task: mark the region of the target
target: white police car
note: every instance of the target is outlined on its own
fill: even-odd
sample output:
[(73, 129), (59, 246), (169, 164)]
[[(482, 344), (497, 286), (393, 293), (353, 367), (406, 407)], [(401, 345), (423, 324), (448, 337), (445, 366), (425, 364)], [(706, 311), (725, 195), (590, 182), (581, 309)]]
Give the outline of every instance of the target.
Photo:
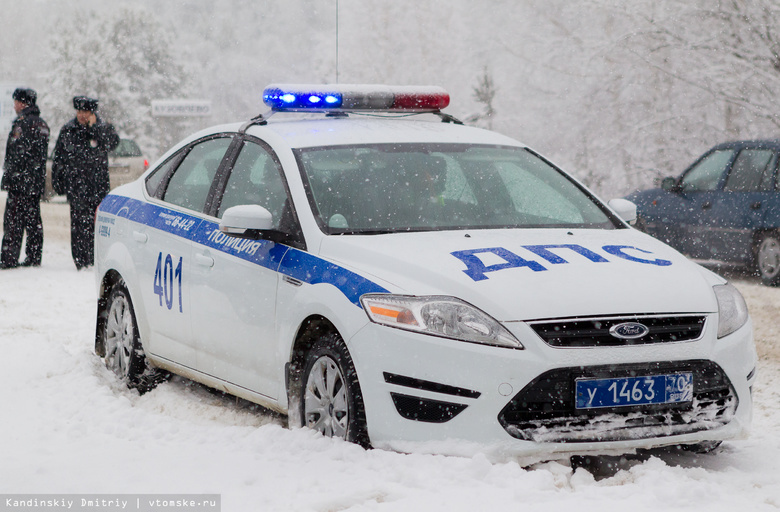
[(127, 384), (145, 391), (165, 369), (289, 415), (290, 422), (362, 444), (407, 451), (468, 452), (466, 446), (546, 456), (591, 452), (622, 452), (669, 444), (711, 448), (722, 440), (743, 436), (751, 423), (751, 390), (757, 361), (746, 304), (734, 287), (660, 242), (630, 227), (633, 204), (618, 199), (610, 208), (538, 154), (506, 136), (462, 125), (441, 111), (450, 99), (440, 88), (341, 86), (270, 86), (263, 95), (271, 110), (316, 113), (264, 115), (243, 124), (220, 126), (195, 134), (172, 149), (141, 179), (114, 190), (98, 208), (96, 228), (96, 264), (99, 294), (96, 351)]

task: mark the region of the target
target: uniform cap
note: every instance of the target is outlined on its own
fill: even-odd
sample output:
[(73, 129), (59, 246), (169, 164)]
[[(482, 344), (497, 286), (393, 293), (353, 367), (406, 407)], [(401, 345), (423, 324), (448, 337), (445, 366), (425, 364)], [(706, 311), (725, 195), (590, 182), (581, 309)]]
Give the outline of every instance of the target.
[(95, 112), (98, 108), (98, 99), (90, 98), (86, 96), (77, 96), (73, 98), (73, 105), (76, 110)]
[(27, 88), (18, 88), (14, 90), (12, 96), (13, 100), (19, 101), (28, 105), (35, 105), (36, 103), (37, 95), (35, 91), (31, 89)]

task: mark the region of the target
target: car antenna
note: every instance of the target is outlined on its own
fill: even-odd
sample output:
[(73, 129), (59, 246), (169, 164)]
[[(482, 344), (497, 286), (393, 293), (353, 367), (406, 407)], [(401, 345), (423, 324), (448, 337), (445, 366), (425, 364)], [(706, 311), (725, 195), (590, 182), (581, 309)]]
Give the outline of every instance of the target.
[(465, 124), (460, 120), (449, 114), (443, 112), (439, 110), (437, 110), (430, 113), (436, 115), (441, 118), (443, 123), (451, 123), (459, 125)]
[(245, 133), (248, 128), (254, 125), (266, 125), (268, 120), (276, 111), (272, 109), (264, 113), (257, 116), (251, 119), (239, 128), (239, 133)]

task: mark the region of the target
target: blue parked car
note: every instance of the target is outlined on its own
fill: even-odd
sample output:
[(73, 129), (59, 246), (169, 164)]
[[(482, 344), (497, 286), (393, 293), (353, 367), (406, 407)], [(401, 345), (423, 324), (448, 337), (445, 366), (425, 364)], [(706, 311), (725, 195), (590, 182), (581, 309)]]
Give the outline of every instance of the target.
[(712, 263), (736, 263), (754, 269), (766, 285), (780, 286), (780, 190), (777, 180), (778, 158), (780, 154), (780, 140), (755, 140), (723, 143), (712, 148), (697, 160), (678, 177), (663, 178), (661, 188), (637, 192), (627, 197), (637, 205), (637, 227), (667, 243), (692, 258)]

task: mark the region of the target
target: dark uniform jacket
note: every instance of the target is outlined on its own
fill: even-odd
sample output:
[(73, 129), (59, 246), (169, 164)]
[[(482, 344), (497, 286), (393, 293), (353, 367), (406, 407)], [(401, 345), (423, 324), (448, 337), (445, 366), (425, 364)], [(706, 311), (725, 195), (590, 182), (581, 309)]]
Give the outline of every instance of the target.
[(44, 120), (40, 118), (40, 111), (37, 106), (33, 105), (23, 109), (13, 123), (6, 147), (3, 176), (0, 185), (0, 189), (13, 193), (34, 196), (40, 196), (44, 193), (46, 170), (46, 157), (50, 132), (48, 126)]
[(99, 117), (93, 126), (82, 125), (74, 118), (63, 126), (55, 146), (53, 162), (52, 184), (57, 194), (67, 194), (69, 202), (78, 202), (99, 203), (110, 191), (108, 160), (108, 152), (114, 149), (120, 142), (112, 124), (104, 123)]

